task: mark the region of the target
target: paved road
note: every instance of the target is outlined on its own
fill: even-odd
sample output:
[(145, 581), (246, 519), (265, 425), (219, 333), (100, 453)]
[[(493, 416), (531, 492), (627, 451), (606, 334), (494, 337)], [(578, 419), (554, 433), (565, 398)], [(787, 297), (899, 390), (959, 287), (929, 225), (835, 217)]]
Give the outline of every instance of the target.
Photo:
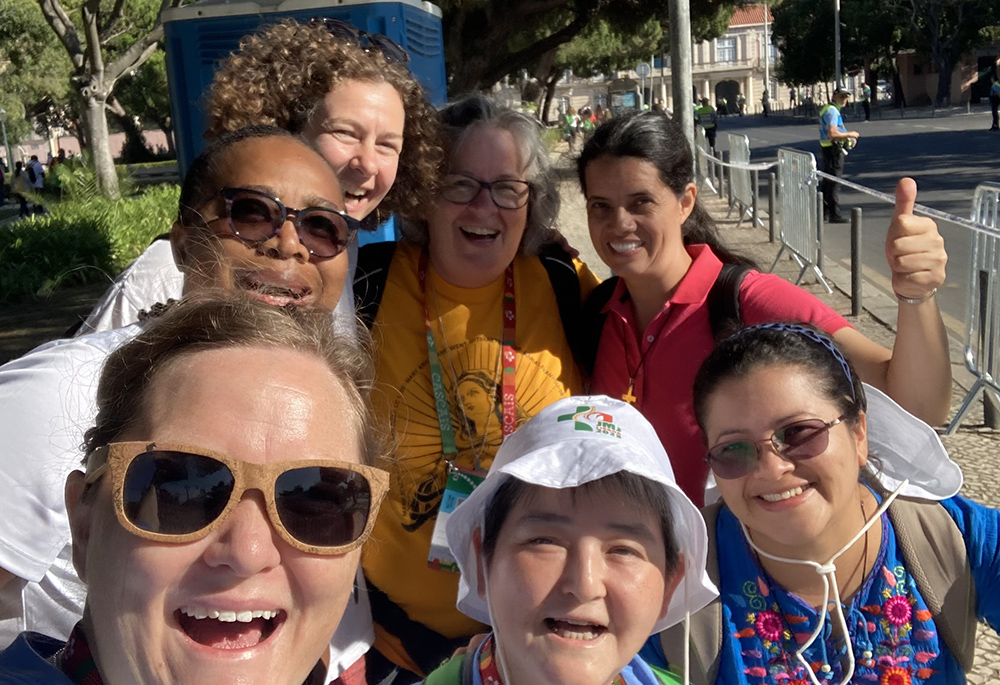
[[(969, 215), (974, 187), (982, 181), (1000, 181), (1000, 134), (988, 132), (989, 112), (982, 110), (969, 114), (899, 119), (897, 113), (886, 113), (886, 118), (867, 123), (848, 121), (847, 128), (861, 132), (859, 144), (846, 160), (846, 175), (849, 180), (891, 194), (899, 178), (905, 175), (914, 177), (918, 184), (918, 203), (964, 217)], [(790, 147), (811, 152), (819, 158), (818, 127), (816, 121), (776, 117), (724, 117), (720, 121), (720, 133), (742, 133), (749, 137), (753, 162), (775, 160), (779, 147)], [(840, 196), (845, 215), (856, 205), (864, 211), (864, 262), (867, 278), (885, 291), (889, 290), (889, 271), (884, 258), (884, 238), (893, 207), (867, 195), (844, 190)], [(969, 234), (967, 229), (953, 225), (940, 225), (949, 254), (948, 280), (938, 296), (949, 328), (958, 333), (964, 331), (966, 289), (969, 258)], [(849, 225), (826, 226), (824, 245), (827, 258), (841, 259), (849, 266)], [(725, 150), (728, 142), (725, 135), (719, 135), (720, 146)]]

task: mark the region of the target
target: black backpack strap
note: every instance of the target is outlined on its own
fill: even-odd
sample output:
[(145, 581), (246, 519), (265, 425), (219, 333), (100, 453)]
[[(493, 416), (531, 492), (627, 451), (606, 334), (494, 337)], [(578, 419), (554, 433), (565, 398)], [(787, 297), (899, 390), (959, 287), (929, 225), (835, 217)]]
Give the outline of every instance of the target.
[(707, 303), (711, 330), (714, 340), (718, 341), (730, 335), (743, 326), (740, 303), (740, 288), (747, 273), (752, 269), (748, 266), (737, 264), (723, 264), (722, 268), (707, 297)]
[(390, 266), (397, 244), (393, 241), (366, 245), (359, 250), (357, 267), (353, 284), (356, 312), (358, 316), (369, 330), (373, 327), (387, 281)]
[(617, 286), (619, 277), (613, 276), (599, 284), (592, 292), (584, 304), (583, 309), (579, 334), (577, 362), (587, 375), (592, 375), (595, 363), (602, 331), (607, 315), (602, 311), (611, 298)]
[(582, 299), (579, 276), (571, 256), (557, 244), (547, 244), (541, 250), (538, 257), (546, 271), (556, 297), (560, 317), (567, 340), (575, 357), (578, 356), (577, 344), (580, 338), (582, 303)]

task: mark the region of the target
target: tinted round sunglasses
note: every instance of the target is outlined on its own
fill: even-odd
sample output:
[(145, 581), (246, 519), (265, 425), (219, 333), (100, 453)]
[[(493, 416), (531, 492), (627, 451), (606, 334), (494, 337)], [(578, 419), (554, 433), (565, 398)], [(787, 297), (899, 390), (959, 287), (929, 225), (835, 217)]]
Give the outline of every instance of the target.
[(778, 429), (768, 438), (759, 441), (741, 440), (718, 445), (708, 450), (706, 461), (717, 478), (726, 479), (735, 479), (750, 474), (755, 468), (765, 449), (771, 449), (787, 461), (795, 461), (813, 458), (823, 453), (829, 445), (829, 429), (845, 420), (845, 415), (841, 416), (829, 422), (825, 422), (819, 419), (808, 419), (791, 423)]
[(312, 207), (301, 209), (289, 208), (278, 199), (256, 189), (224, 187), (219, 191), (225, 206), (225, 217), (202, 220), (207, 224), (225, 218), (232, 235), (245, 244), (255, 247), (278, 235), (285, 222), (291, 220), (296, 230), (299, 242), (308, 250), (311, 259), (326, 259), (334, 257), (342, 253), (360, 229), (360, 222), (339, 209), (326, 207)]
[(133, 535), (156, 542), (183, 543), (202, 539), (222, 526), (248, 489), (262, 492), (270, 522), (284, 541), (302, 552), (321, 555), (343, 554), (359, 547), (369, 536), (389, 485), (389, 474), (377, 468), (333, 460), (306, 460), (256, 464), (201, 448), (168, 443), (114, 442), (93, 452), (88, 460), (85, 482), (92, 485), (110, 470), (114, 511), (120, 524)]
[(370, 33), (357, 28), (351, 23), (338, 19), (318, 17), (310, 20), (309, 25), (314, 27), (323, 26), (332, 35), (337, 38), (355, 43), (365, 50), (377, 49), (390, 61), (396, 62), (404, 65), (408, 63), (410, 58), (405, 49), (386, 35), (377, 33)]

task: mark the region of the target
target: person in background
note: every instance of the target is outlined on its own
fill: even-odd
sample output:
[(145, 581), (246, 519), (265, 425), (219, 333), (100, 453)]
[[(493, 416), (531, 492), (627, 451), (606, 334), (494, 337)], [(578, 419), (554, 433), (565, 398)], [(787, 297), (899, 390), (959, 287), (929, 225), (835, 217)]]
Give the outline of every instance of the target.
[(777, 276), (752, 270), (748, 261), (726, 248), (710, 215), (698, 203), (691, 152), (679, 124), (661, 117), (640, 115), (618, 119), (598, 129), (578, 159), (578, 176), (586, 202), (590, 235), (598, 255), (620, 278), (604, 282), (585, 308), (605, 315), (591, 325), (600, 329), (590, 390), (633, 402), (654, 425), (671, 458), (678, 483), (695, 503), (703, 503), (708, 467), (703, 461), (702, 440), (691, 401), (695, 370), (714, 348), (715, 337), (732, 319), (713, 329), (713, 309), (725, 308), (725, 301), (711, 303), (708, 295), (725, 270), (741, 269), (744, 275), (732, 291), (739, 302), (738, 320), (750, 324), (787, 320), (808, 321), (835, 336), (866, 381), (885, 391), (910, 411), (934, 424), (946, 419), (951, 401), (951, 369), (947, 336), (934, 295), (944, 281), (947, 256), (942, 239), (933, 220), (912, 215), (917, 188), (911, 179), (902, 179), (897, 188), (897, 205), (886, 236), (886, 253), (898, 302), (898, 331), (891, 351), (868, 339), (811, 294)]
[(764, 117), (768, 117), (770, 112), (770, 99), (769, 94), (767, 89), (764, 88), (761, 103), (762, 101), (762, 109)]
[[(388, 485), (388, 473), (373, 466), (382, 454), (367, 400), (370, 360), (352, 341), (333, 334), (327, 314), (272, 307), (252, 299), (192, 299), (177, 306), (109, 356), (98, 385), (96, 423), (86, 434), (83, 470), (73, 470), (66, 479), (65, 496), (72, 534), (74, 566), (88, 587), (83, 616), (66, 640), (25, 632), (0, 655), (0, 683), (28, 685), (197, 685), (205, 682), (250, 685), (326, 684), (329, 642), (352, 599), (359, 556)], [(12, 516), (24, 524), (29, 511)]]
[(870, 87), (867, 82), (863, 84), (862, 93), (862, 103), (866, 122), (870, 121), (871, 108), (871, 104), (870, 104), (872, 92)]
[(29, 207), (26, 194), (33, 191), (22, 161), (16, 162), (11, 187), (12, 193), (19, 204), (19, 218), (25, 218), (32, 215), (32, 211)]
[(1000, 78), (995, 72), (991, 76), (991, 84), (989, 92), (989, 97), (992, 116), (992, 123), (990, 131), (1000, 131), (1000, 104)]
[(696, 122), (704, 129), (706, 138), (713, 155), (716, 147), (717, 124), (718, 118), (715, 111), (709, 103), (709, 99), (706, 97), (701, 98), (701, 106), (696, 108), (695, 117)]
[[(852, 147), (860, 135), (857, 131), (849, 131), (844, 124), (842, 110), (851, 95), (846, 89), (838, 88), (834, 93), (832, 100), (819, 111), (819, 130), (824, 172), (838, 178), (843, 178), (847, 147)], [(822, 185), (825, 220), (830, 223), (848, 223), (848, 219), (842, 214), (839, 203), (840, 185), (824, 178)]]

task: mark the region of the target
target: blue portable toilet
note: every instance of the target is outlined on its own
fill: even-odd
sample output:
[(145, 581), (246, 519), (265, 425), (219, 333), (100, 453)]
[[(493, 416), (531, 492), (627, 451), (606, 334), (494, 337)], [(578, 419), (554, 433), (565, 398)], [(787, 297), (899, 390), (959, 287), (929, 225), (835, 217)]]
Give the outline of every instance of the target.
[(162, 14), (165, 36), (166, 63), (175, 139), (181, 177), (204, 146), (205, 117), (204, 108), (207, 91), (219, 62), (238, 48), (241, 39), (266, 24), (289, 18), (304, 23), (315, 17), (327, 17), (347, 21), (366, 32), (384, 34), (403, 47), (410, 56), (408, 67), (425, 89), (431, 102), (436, 105), (445, 104), (447, 97), (441, 10), (431, 3), (414, 0), (375, 1), (361, 0), (289, 0), (273, 3), (245, 1), (203, 0), (182, 7), (167, 9)]

